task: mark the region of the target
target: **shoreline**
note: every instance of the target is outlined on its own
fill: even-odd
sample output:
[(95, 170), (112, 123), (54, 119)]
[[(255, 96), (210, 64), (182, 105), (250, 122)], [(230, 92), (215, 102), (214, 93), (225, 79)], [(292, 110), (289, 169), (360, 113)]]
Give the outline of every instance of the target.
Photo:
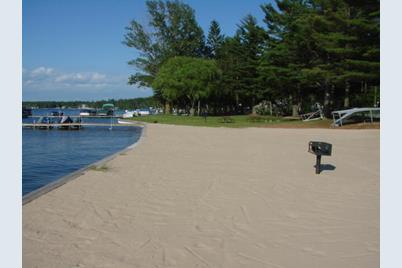
[(132, 144), (122, 149), (93, 163), (87, 165), (79, 169), (61, 177), (45, 185), (22, 196), (22, 206), (23, 206), (41, 196), (57, 188), (58, 188), (72, 180), (73, 180), (85, 174), (85, 172), (94, 168), (99, 167), (103, 165), (116, 157), (121, 154), (133, 149), (142, 141), (144, 137), (144, 133), (146, 130), (146, 124), (138, 124), (139, 122), (134, 126), (141, 128), (140, 136), (138, 140)]
[[(280, 129), (246, 128), (241, 129), (192, 127), (156, 124), (148, 124), (138, 147), (110, 160), (106, 172), (89, 172), (23, 206), (23, 259), (24, 267), (174, 267), (271, 267), (379, 267), (379, 136), (380, 130), (353, 130), (342, 132), (325, 129)], [(333, 156), (323, 158), (324, 171), (318, 175), (314, 174), (315, 157), (307, 152), (308, 140), (323, 140), (333, 144)]]
[[(39, 197), (44, 194), (49, 192), (80, 176), (85, 174), (85, 172), (93, 168), (99, 167), (113, 159), (119, 155), (127, 151), (135, 148), (140, 142), (143, 138), (146, 130), (146, 125), (151, 123), (133, 120), (128, 120), (120, 119), (129, 124), (137, 124), (134, 126), (142, 128), (140, 137), (137, 141), (123, 149), (112, 154), (91, 164), (89, 164), (77, 170), (59, 178), (54, 181), (47, 184), (22, 196), (22, 205), (24, 205)], [(312, 127), (301, 128), (299, 127), (268, 126), (256, 126), (254, 127), (244, 127), (247, 128), (263, 128), (286, 129), (290, 129), (294, 130), (303, 129), (317, 129), (340, 130), (375, 130), (378, 128), (334, 128)], [(203, 126), (179, 125), (185, 127), (205, 127)], [(169, 125), (174, 126), (174, 124), (166, 124), (162, 123), (162, 125)]]

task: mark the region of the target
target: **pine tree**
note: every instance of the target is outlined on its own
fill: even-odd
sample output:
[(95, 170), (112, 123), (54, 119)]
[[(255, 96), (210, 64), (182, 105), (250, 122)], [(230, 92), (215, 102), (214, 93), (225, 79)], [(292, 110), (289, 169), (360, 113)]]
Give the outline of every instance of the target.
[[(324, 105), (333, 102), (334, 97), (336, 97), (335, 104), (338, 107), (342, 106), (346, 108), (351, 106), (351, 97), (364, 95), (361, 89), (367, 87), (367, 83), (377, 85), (379, 81), (379, 17), (376, 18), (379, 7), (375, 8), (375, 1), (368, 1), (359, 4), (356, 0), (349, 3), (345, 1), (321, 0), (315, 2), (315, 13), (312, 17), (311, 27), (313, 28), (314, 32), (312, 39), (316, 44), (319, 61), (315, 69), (319, 69), (323, 73), (327, 73), (325, 87), (324, 86), (325, 94)], [(310, 69), (311, 74), (316, 75), (316, 71)]]
[(234, 111), (239, 111), (240, 97), (241, 87), (239, 81), (241, 77), (240, 70), (242, 62), (241, 58), (242, 52), (242, 48), (241, 43), (239, 38), (235, 36), (236, 37), (226, 37), (223, 43), (221, 50), (217, 59), (218, 66), (222, 71), (222, 76), (215, 92), (215, 103), (216, 101), (215, 109), (216, 113), (222, 113)]
[(265, 21), (268, 27), (268, 47), (264, 54), (259, 70), (263, 81), (269, 86), (271, 96), (278, 99), (289, 94), (294, 105), (300, 106), (302, 100), (323, 102), (327, 115), (333, 108), (347, 107), (351, 105), (351, 99), (355, 100), (353, 103), (363, 105), (367, 102), (364, 97), (368, 86), (376, 87), (379, 82), (379, 9), (378, 1), (312, 0), (308, 1), (290, 0), (276, 0), (277, 9), (270, 4), (262, 6), (265, 16)]
[(258, 26), (256, 18), (248, 14), (241, 22), (237, 31), (236, 36), (240, 42), (241, 48), (241, 53), (239, 56), (241, 60), (241, 64), (239, 70), (240, 77), (239, 78), (239, 87), (240, 85), (239, 95), (243, 101), (243, 105), (252, 108), (262, 97), (262, 89), (259, 77), (258, 68), (263, 51), (266, 37), (266, 33), (262, 27)]
[(206, 46), (206, 56), (210, 58), (216, 58), (218, 55), (219, 51), (221, 48), (224, 41), (225, 37), (221, 32), (220, 26), (218, 22), (216, 20), (212, 20), (210, 26), (207, 39)]
[(267, 48), (264, 52), (259, 68), (259, 73), (264, 85), (267, 89), (268, 95), (282, 105), (292, 109), (292, 114), (295, 116), (300, 108), (303, 97), (307, 92), (304, 78), (301, 71), (307, 66), (312, 64), (313, 60), (314, 49), (311, 45), (309, 38), (310, 34), (306, 19), (309, 13), (309, 6), (303, 1), (294, 0), (282, 1), (276, 1), (277, 9), (271, 4), (263, 5), (262, 9), (265, 14), (264, 21), (268, 28), (268, 35)]

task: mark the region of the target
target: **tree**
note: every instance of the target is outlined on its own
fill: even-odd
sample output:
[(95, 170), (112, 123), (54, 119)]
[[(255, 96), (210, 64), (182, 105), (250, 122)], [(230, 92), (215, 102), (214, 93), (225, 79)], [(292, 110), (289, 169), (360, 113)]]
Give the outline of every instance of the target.
[(222, 45), (219, 56), (216, 60), (219, 67), (222, 71), (222, 75), (216, 86), (215, 97), (215, 113), (239, 112), (241, 102), (240, 98), (241, 88), (239, 81), (241, 77), (240, 72), (242, 61), (242, 48), (239, 37), (226, 37)]
[(263, 94), (258, 72), (258, 65), (264, 48), (264, 44), (266, 36), (265, 32), (262, 27), (257, 25), (257, 21), (253, 16), (249, 15), (242, 20), (234, 37), (227, 37), (222, 44), (217, 62), (223, 73), (220, 85), (220, 93), (227, 95), (223, 98), (221, 98), (222, 104), (226, 105), (226, 111), (248, 112), (257, 101), (261, 100)]
[[(350, 98), (354, 96), (364, 96), (368, 83), (378, 85), (379, 80), (379, 2), (375, 0), (373, 1), (351, 1), (317, 0), (313, 2), (312, 8), (315, 11), (310, 14), (309, 25), (313, 33), (310, 37), (311, 43), (315, 43), (316, 64), (302, 70), (309, 80), (316, 83), (324, 94), (324, 108), (326, 108), (328, 114), (333, 105), (335, 96), (336, 107), (342, 106), (347, 108), (351, 105)], [(344, 97), (341, 103), (341, 97)]]
[(177, 102), (181, 98), (185, 97), (190, 105), (190, 114), (194, 116), (195, 104), (198, 103), (198, 114), (200, 113), (201, 101), (206, 99), (210, 93), (212, 84), (220, 75), (220, 71), (214, 60), (210, 60), (198, 58), (184, 57), (173, 57), (164, 64), (162, 65), (153, 82), (152, 86), (160, 91), (163, 97), (171, 103)]
[(221, 48), (224, 41), (225, 37), (221, 32), (221, 30), (219, 24), (216, 20), (212, 20), (210, 26), (207, 39), (206, 46), (206, 56), (209, 58), (216, 58), (218, 55), (219, 51)]
[(259, 68), (261, 79), (267, 88), (268, 96), (289, 105), (293, 116), (297, 116), (299, 110), (301, 106), (303, 94), (307, 96), (306, 81), (301, 70), (314, 63), (314, 47), (310, 41), (311, 32), (309, 32), (309, 26), (307, 23), (307, 19), (311, 11), (305, 1), (292, 0), (282, 1), (276, 1), (277, 9), (271, 4), (261, 6), (265, 16), (264, 21), (268, 28), (268, 35), (267, 48), (264, 52)]
[[(265, 52), (260, 67), (261, 78), (268, 84), (275, 96), (289, 94), (294, 107), (301, 106), (302, 99), (309, 95), (311, 101), (322, 101), (327, 115), (332, 108), (350, 107), (350, 96), (360, 97), (364, 95), (362, 88), (366, 88), (368, 83), (378, 86), (379, 74), (379, 6), (376, 0), (365, 1), (319, 0), (302, 1), (298, 0), (276, 0), (277, 9), (270, 4), (262, 6), (265, 16), (265, 21), (268, 27), (268, 47)], [(341, 98), (345, 99), (342, 103)]]
[[(194, 10), (188, 5), (176, 0), (172, 1), (148, 0), (146, 3), (150, 19), (148, 26), (146, 27), (134, 20), (131, 23), (127, 28), (123, 43), (129, 47), (135, 48), (141, 54), (136, 58), (128, 63), (135, 67), (138, 72), (129, 77), (129, 84), (136, 84), (140, 86), (150, 86), (161, 65), (170, 58), (176, 56), (183, 56), (198, 57), (202, 55), (205, 46), (203, 32), (196, 20)], [(155, 95), (161, 95), (156, 90)]]
[(263, 92), (262, 85), (259, 78), (258, 68), (264, 48), (266, 37), (266, 33), (262, 27), (258, 26), (256, 18), (251, 15), (249, 15), (242, 19), (240, 24), (236, 33), (241, 45), (241, 52), (240, 59), (242, 60), (239, 71), (240, 76), (239, 81), (241, 91), (239, 93), (243, 100), (243, 104), (247, 106), (252, 107), (259, 101), (262, 99)]
[[(224, 37), (217, 22), (213, 20), (210, 26), (206, 43), (201, 29), (195, 19), (194, 12), (189, 6), (177, 1), (148, 0), (147, 5), (150, 16), (149, 31), (136, 21), (132, 22), (125, 36), (125, 44), (140, 51), (140, 56), (131, 62), (140, 71), (129, 79), (131, 83), (153, 87), (155, 95), (163, 103), (173, 103), (177, 106), (194, 108), (196, 102), (208, 103), (215, 113), (237, 112), (246, 113), (259, 101), (268, 100), (282, 108), (282, 113), (296, 116), (300, 110), (307, 109), (316, 102), (324, 103), (324, 110), (328, 116), (331, 110), (351, 106), (365, 106), (377, 102), (379, 79), (379, 0), (275, 0), (275, 3), (262, 5), (266, 29), (260, 26), (255, 17), (249, 15), (242, 19), (234, 36)], [(215, 59), (216, 65), (222, 72), (220, 78), (209, 81), (207, 87), (201, 87), (197, 77), (198, 63), (193, 66), (184, 59), (202, 58)], [(160, 73), (160, 68), (173, 58), (182, 58), (166, 70)], [(155, 76), (160, 76), (159, 82), (154, 82)], [(175, 68), (182, 72), (176, 73)]]

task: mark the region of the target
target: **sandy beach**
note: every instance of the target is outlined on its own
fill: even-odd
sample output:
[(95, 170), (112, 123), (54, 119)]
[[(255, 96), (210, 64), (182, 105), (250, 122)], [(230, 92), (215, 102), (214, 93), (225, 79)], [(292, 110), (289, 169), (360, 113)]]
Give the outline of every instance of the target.
[[(275, 268), (310, 267), (379, 267), (380, 215), (380, 130), (288, 129), (255, 128), (237, 129), (177, 126), (148, 124), (140, 143), (134, 148), (109, 161), (103, 170), (89, 170), (83, 175), (23, 206), (23, 267), (217, 267), (270, 267)], [(317, 176), (314, 169), (315, 156), (306, 151), (309, 140), (322, 140), (333, 144), (333, 155), (322, 160), (327, 169)]]

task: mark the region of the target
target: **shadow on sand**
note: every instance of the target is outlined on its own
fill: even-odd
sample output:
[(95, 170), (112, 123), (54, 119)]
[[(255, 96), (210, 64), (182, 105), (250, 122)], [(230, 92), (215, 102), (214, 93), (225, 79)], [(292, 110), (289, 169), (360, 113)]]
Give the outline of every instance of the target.
[[(336, 166), (329, 164), (321, 164), (320, 167), (320, 173), (324, 171), (332, 171), (336, 169)], [(317, 165), (314, 165), (314, 169), (316, 166)]]

